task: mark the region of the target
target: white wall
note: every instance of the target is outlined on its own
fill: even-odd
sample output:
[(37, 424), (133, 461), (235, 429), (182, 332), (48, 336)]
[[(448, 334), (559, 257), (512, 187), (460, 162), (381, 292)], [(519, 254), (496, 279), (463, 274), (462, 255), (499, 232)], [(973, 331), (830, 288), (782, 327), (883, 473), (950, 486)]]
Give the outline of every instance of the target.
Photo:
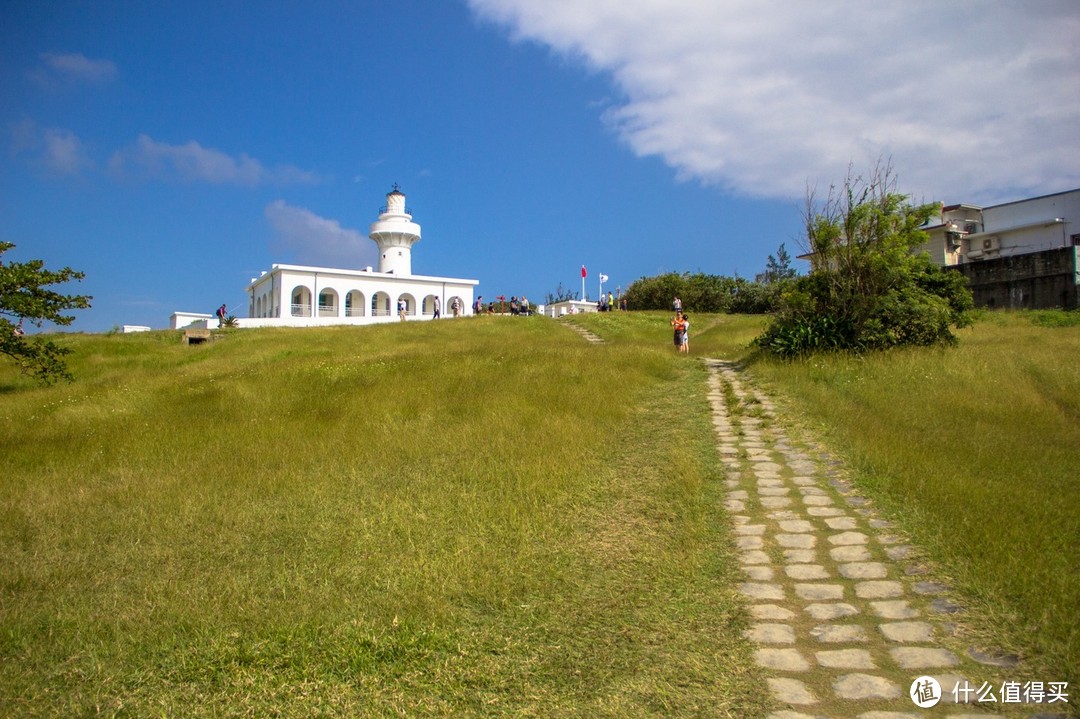
[[(316, 326), (332, 324), (365, 324), (398, 319), (397, 300), (404, 295), (409, 302), (408, 319), (432, 319), (430, 303), (425, 314), (424, 298), (435, 296), (441, 299), (441, 316), (451, 317), (450, 303), (455, 296), (461, 299), (463, 316), (471, 315), (475, 288), (479, 281), (425, 276), (400, 276), (384, 273), (285, 265), (275, 265), (273, 269), (256, 280), (247, 289), (251, 317), (241, 321), (241, 326)], [(351, 291), (362, 294), (362, 315), (346, 316), (345, 300)], [(332, 315), (320, 316), (318, 297), (327, 290), (332, 290), (335, 296)], [(372, 299), (379, 292), (389, 297), (389, 313), (384, 302), (377, 309), (384, 314), (372, 315)], [(292, 315), (293, 294), (299, 288), (303, 288), (301, 316)], [(353, 307), (354, 314), (361, 307)]]
[(212, 314), (204, 313), (182, 312), (174, 312), (170, 318), (170, 329), (217, 327), (217, 320)]
[(983, 213), (983, 235), (998, 235), (1001, 240), (1001, 256), (1021, 254), (1071, 246), (1071, 236), (1080, 232), (1080, 189), (1062, 193), (984, 208)]
[(564, 315), (569, 314), (589, 312), (598, 312), (595, 302), (582, 301), (576, 300), (570, 300), (545, 306), (545, 314), (550, 317), (557, 318)]

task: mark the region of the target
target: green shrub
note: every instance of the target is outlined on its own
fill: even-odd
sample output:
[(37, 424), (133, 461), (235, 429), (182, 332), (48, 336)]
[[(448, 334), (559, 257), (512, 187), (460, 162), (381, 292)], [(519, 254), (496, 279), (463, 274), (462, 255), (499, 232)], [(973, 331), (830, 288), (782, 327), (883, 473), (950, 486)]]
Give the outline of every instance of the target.
[(1039, 310), (1030, 312), (1030, 317), (1032, 324), (1042, 327), (1071, 327), (1080, 326), (1080, 311), (1074, 310)]
[(635, 310), (670, 310), (675, 297), (680, 297), (687, 312), (706, 313), (762, 314), (774, 311), (783, 284), (757, 282), (738, 277), (730, 277), (700, 273), (694, 274), (673, 272), (637, 280), (630, 285), (625, 294), (629, 307)]
[(812, 252), (812, 272), (791, 282), (780, 295), (776, 317), (757, 341), (759, 348), (784, 357), (834, 350), (866, 351), (901, 346), (925, 346), (955, 342), (951, 327), (967, 325), (973, 304), (964, 276), (935, 266), (927, 256), (913, 251), (927, 240), (922, 228), (937, 205), (910, 206), (907, 196), (895, 192), (888, 170), (878, 168), (869, 181), (849, 177), (840, 192), (831, 191), (823, 206), (817, 207), (811, 195), (807, 203), (807, 239)]

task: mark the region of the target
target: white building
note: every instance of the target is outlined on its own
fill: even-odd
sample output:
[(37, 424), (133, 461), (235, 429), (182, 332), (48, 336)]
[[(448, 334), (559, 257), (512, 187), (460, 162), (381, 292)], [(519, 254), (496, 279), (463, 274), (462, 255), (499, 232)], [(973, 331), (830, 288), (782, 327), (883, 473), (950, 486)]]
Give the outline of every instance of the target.
[(541, 314), (554, 318), (558, 318), (568, 314), (593, 313), (599, 311), (595, 301), (591, 302), (578, 300), (565, 300), (547, 306), (540, 310)]
[(964, 204), (942, 206), (940, 217), (934, 218), (926, 228), (929, 241), (921, 248), (938, 264), (958, 271), (967, 276), (976, 307), (1021, 309), (1054, 308), (1076, 309), (1080, 301), (1080, 188), (986, 207)]
[[(437, 303), (442, 317), (452, 317), (455, 300), (460, 306), (460, 316), (471, 315), (477, 280), (411, 274), (411, 246), (421, 239), (421, 227), (414, 222), (405, 204), (405, 197), (395, 185), (377, 219), (370, 227), (369, 237), (378, 245), (380, 256), (379, 268), (348, 269), (276, 264), (251, 282), (246, 289), (249, 300), (248, 317), (238, 319), (240, 327), (356, 325), (399, 320), (399, 303), (403, 304), (406, 318), (410, 320), (433, 319)], [(195, 320), (212, 326), (217, 325), (214, 320)], [(179, 318), (184, 312), (173, 315), (175, 329)]]
[[(927, 235), (927, 242), (916, 249), (940, 266), (960, 272), (967, 278), (976, 307), (1021, 309), (1080, 308), (1080, 188), (1057, 193), (984, 207), (971, 204), (941, 205), (940, 212), (921, 228)], [(813, 253), (798, 257), (814, 263)]]
[(966, 204), (943, 206), (939, 217), (933, 218), (931, 224), (924, 228), (930, 237), (922, 249), (939, 265), (950, 266), (1070, 247), (1080, 245), (1080, 188), (1058, 193), (985, 207)]

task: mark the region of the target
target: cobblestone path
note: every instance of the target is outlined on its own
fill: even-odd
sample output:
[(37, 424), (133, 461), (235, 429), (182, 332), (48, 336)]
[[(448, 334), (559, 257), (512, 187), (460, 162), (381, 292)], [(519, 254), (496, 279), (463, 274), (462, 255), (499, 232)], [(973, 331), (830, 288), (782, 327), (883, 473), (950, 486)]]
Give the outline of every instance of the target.
[[(856, 717), (860, 719), (918, 719), (932, 716), (970, 719), (999, 716), (1057, 717), (1052, 706), (993, 704), (955, 704), (951, 689), (966, 680), (974, 689), (1015, 667), (1015, 662), (966, 650), (954, 635), (958, 607), (949, 600), (947, 587), (933, 579), (917, 561), (918, 552), (844, 480), (838, 466), (797, 446), (775, 420), (775, 408), (767, 398), (755, 392), (732, 363), (706, 359), (710, 371), (709, 396), (728, 484), (727, 507), (732, 517), (745, 582), (738, 587), (750, 603), (752, 625), (747, 635), (756, 645), (756, 662), (768, 672), (768, 689), (783, 708), (768, 719), (814, 719), (818, 717)], [(942, 689), (940, 703), (932, 709), (918, 708), (909, 694), (914, 680), (923, 676), (935, 677)]]
[(595, 344), (600, 344), (604, 343), (604, 340), (586, 328), (574, 322), (565, 320), (565, 318), (570, 316), (565, 316), (559, 320), (564, 326), (574, 331), (589, 342)]

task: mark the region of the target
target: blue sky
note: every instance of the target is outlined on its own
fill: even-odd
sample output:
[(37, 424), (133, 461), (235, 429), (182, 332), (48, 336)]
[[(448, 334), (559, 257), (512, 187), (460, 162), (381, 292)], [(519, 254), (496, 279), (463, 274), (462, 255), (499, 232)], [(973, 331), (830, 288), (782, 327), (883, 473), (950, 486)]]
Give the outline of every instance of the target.
[(377, 263), (367, 232), (393, 183), (399, 183), (424, 234), (413, 253), (413, 272), (479, 279), (481, 295), (524, 294), (536, 302), (560, 285), (579, 290), (581, 264), (588, 266), (590, 296), (601, 271), (614, 287), (667, 270), (753, 276), (782, 242), (797, 252), (806, 185), (824, 188), (883, 156), (891, 158), (902, 189), (920, 199), (988, 204), (1080, 187), (1080, 4), (1070, 1), (872, 4), (762, 0), (464, 0), (379, 2), (63, 2), (8, 0), (0, 14), (0, 239), (17, 243), (6, 259), (40, 259), (87, 273), (77, 291), (95, 296), (92, 309), (78, 312), (72, 330), (103, 331), (124, 323), (164, 327), (175, 310), (211, 312), (224, 301), (235, 315), (246, 316), (245, 285), (274, 262), (356, 267)]

